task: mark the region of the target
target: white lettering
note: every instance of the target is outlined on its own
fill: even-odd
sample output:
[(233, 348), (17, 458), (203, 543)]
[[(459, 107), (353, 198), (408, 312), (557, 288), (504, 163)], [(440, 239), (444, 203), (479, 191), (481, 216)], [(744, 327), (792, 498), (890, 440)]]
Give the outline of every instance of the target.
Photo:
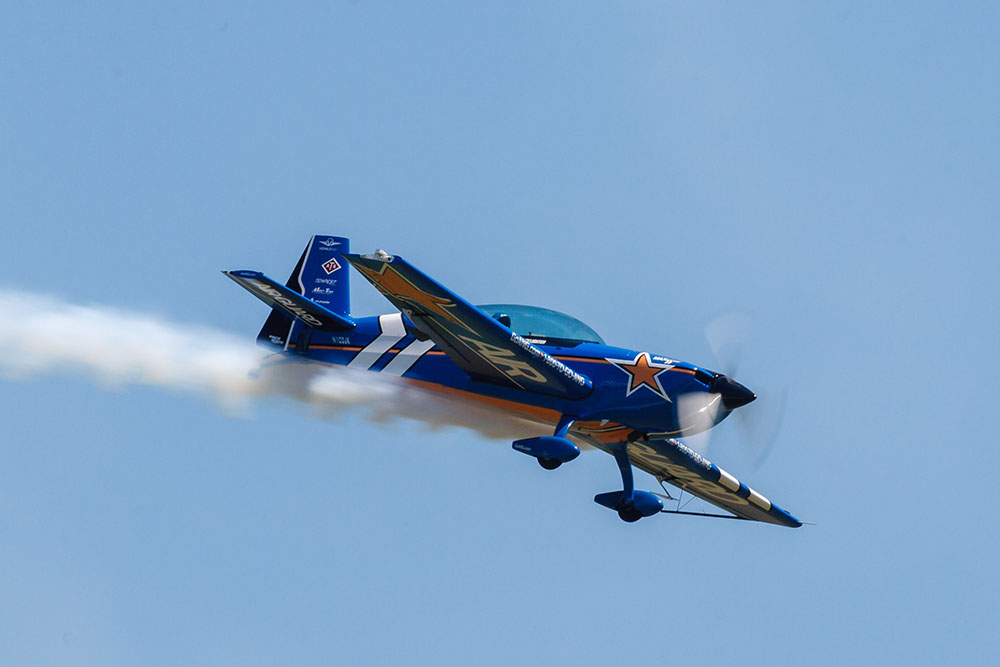
[(566, 377), (580, 385), (586, 385), (586, 380), (583, 376), (557, 360), (551, 356), (538, 349), (527, 340), (516, 333), (512, 333), (511, 340), (534, 357), (541, 360), (547, 365)]
[(295, 316), (309, 324), (319, 327), (323, 325), (322, 321), (310, 313), (291, 299), (285, 296), (278, 290), (265, 283), (255, 280), (251, 280), (258, 289), (273, 300), (275, 303), (279, 304)]

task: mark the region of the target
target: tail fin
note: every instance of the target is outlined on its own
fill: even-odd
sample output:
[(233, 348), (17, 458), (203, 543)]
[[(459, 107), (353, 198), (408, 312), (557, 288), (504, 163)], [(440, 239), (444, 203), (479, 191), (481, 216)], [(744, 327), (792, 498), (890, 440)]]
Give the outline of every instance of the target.
[(302, 254), (286, 285), (290, 289), (323, 306), (328, 310), (341, 315), (350, 316), (349, 274), (348, 265), (342, 254), (349, 252), (349, 238), (317, 235), (312, 237)]
[[(349, 266), (342, 254), (349, 252), (349, 238), (317, 235), (312, 237), (307, 245), (286, 284), (289, 289), (323, 306), (328, 310), (339, 315), (350, 316)], [(294, 320), (276, 308), (270, 314), (257, 337), (258, 342), (286, 346), (293, 338), (296, 325)]]

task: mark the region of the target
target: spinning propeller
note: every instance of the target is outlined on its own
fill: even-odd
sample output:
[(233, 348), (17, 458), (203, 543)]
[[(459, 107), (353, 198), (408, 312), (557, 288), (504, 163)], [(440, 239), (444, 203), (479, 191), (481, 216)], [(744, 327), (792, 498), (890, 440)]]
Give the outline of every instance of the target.
[(741, 449), (748, 454), (754, 468), (759, 468), (769, 455), (778, 434), (785, 401), (785, 391), (769, 392), (758, 404), (745, 410), (735, 410), (758, 399), (752, 391), (732, 378), (739, 366), (751, 328), (751, 318), (743, 313), (731, 313), (713, 319), (705, 328), (705, 335), (721, 374), (711, 381), (707, 392), (696, 392), (680, 395), (677, 400), (678, 420), (684, 432), (696, 434), (684, 439), (692, 448), (703, 454), (707, 453), (712, 433), (711, 429), (719, 420), (720, 412), (733, 412), (743, 434)]

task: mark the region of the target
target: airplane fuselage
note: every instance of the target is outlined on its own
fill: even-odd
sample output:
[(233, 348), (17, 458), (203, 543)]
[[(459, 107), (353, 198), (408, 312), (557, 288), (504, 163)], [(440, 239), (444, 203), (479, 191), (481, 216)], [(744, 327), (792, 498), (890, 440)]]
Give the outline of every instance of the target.
[[(622, 430), (680, 436), (676, 399), (681, 394), (707, 391), (714, 374), (692, 364), (660, 355), (590, 342), (526, 337), (529, 342), (575, 371), (591, 379), (594, 389), (580, 399), (569, 399), (516, 389), (473, 379), (431, 341), (418, 339), (403, 314), (394, 314), (357, 318), (355, 329), (340, 333), (311, 332), (308, 338), (301, 336), (298, 325), (289, 331), (288, 340), (273, 336), (260, 342), (315, 362), (356, 368), (399, 377), (431, 391), (437, 391), (477, 403), (499, 405), (526, 418), (554, 425), (563, 416), (575, 417), (580, 423), (596, 423), (594, 430), (622, 436)], [(715, 422), (721, 421), (730, 411), (720, 410)], [(689, 426), (684, 435), (694, 432)]]

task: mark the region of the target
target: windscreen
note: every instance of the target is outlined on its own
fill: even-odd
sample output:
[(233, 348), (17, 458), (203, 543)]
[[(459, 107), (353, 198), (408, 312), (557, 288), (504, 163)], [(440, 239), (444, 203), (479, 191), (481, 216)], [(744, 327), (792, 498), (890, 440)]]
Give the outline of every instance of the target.
[(584, 323), (568, 315), (549, 309), (531, 306), (507, 304), (491, 304), (478, 306), (488, 315), (492, 316), (504, 314), (510, 317), (510, 328), (522, 336), (546, 338), (558, 338), (604, 344), (603, 340), (594, 330)]

